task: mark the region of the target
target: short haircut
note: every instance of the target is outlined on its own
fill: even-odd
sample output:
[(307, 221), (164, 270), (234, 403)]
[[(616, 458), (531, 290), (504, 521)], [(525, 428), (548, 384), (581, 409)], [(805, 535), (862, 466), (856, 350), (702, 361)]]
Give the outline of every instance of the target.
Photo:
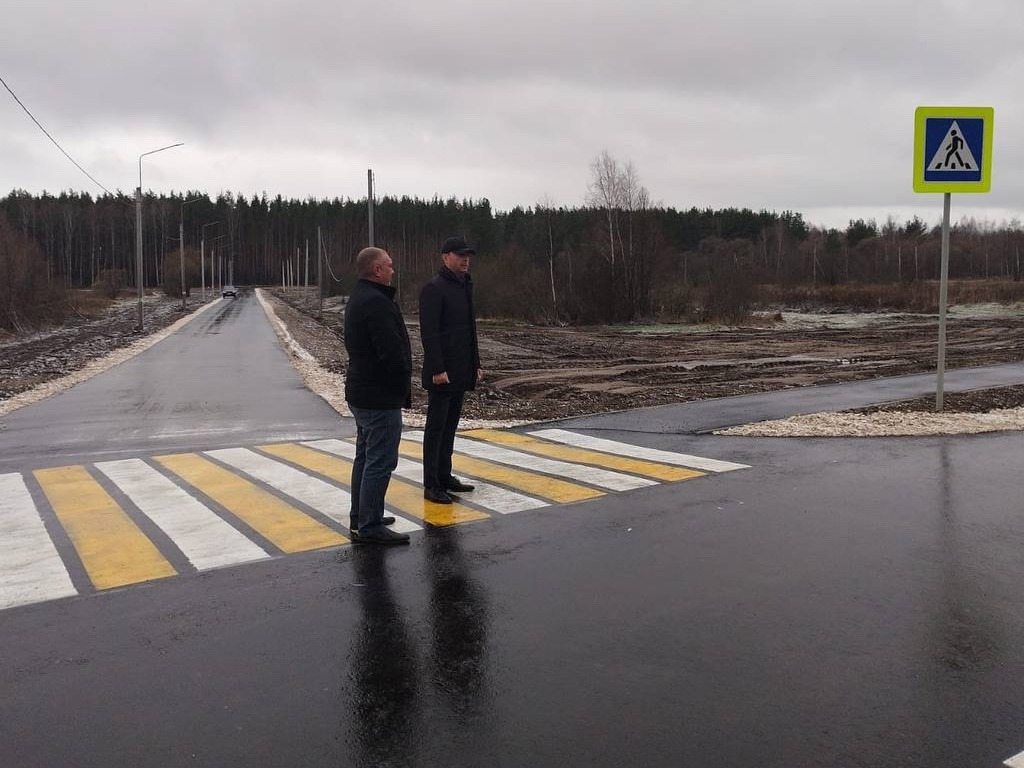
[(366, 247), (359, 252), (356, 257), (356, 265), (357, 277), (364, 278), (371, 274), (373, 266), (387, 254), (383, 249), (375, 247)]

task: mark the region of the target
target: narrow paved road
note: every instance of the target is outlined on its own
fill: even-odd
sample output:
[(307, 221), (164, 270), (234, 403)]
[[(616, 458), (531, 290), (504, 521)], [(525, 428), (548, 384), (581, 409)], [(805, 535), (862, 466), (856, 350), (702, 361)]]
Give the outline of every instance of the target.
[[(1018, 433), (949, 438), (765, 440), (684, 433), (694, 405), (509, 431), (468, 430), (458, 440), (456, 466), (478, 488), (452, 509), (425, 503), (419, 491), (418, 432), (407, 432), (389, 503), (413, 544), (385, 551), (348, 544), (345, 523), (352, 427), (300, 386), (253, 299), (223, 303), (135, 360), (49, 401), (24, 409), (0, 451), (0, 709), (0, 766), (559, 766), (993, 766), (1024, 750), (1024, 518), (1017, 488), (1023, 438)], [(742, 411), (785, 412), (786, 393), (742, 406)], [(837, 399), (877, 398), (887, 385), (875, 391), (833, 389)], [(719, 424), (726, 416), (701, 403), (699, 418)]]
[(125, 454), (229, 445), (265, 440), (336, 436), (346, 423), (321, 399), (310, 394), (288, 361), (256, 297), (248, 291), (237, 299), (222, 299), (177, 332), (131, 360), (60, 395), (0, 417), (0, 471), (62, 462), (70, 457)]

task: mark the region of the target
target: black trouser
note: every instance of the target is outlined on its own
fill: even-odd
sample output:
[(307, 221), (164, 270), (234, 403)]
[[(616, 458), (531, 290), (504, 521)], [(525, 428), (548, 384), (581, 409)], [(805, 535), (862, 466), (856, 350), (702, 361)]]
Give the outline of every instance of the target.
[(452, 458), (455, 434), (460, 418), (465, 392), (446, 388), (442, 390), (428, 390), (428, 405), (423, 445), (424, 488), (445, 488), (452, 476)]

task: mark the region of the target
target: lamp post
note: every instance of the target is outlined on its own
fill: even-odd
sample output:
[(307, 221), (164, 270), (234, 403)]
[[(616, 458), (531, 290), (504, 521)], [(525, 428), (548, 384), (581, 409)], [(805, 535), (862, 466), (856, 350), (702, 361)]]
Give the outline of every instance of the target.
[(143, 329), (143, 294), (144, 290), (143, 267), (142, 195), (142, 157), (183, 145), (183, 141), (174, 144), (140, 154), (139, 159), (139, 184), (136, 190), (136, 278), (138, 294), (138, 322), (137, 331), (141, 333)]
[(182, 202), (180, 208), (179, 228), (180, 280), (180, 286), (182, 297), (182, 304), (181, 308), (184, 312), (187, 307), (185, 282), (184, 273), (184, 247), (183, 226), (184, 206), (202, 199), (198, 197)]
[(212, 222), (202, 225), (201, 230), (201, 282), (202, 298), (204, 302), (206, 298), (205, 293), (205, 227), (216, 225), (221, 222), (217, 220)]
[[(210, 278), (211, 288), (215, 294), (218, 290), (218, 273), (219, 264), (216, 253), (216, 247), (212, 247), (211, 250), (211, 269)], [(222, 234), (212, 238), (211, 243), (212, 246), (218, 241), (226, 237), (226, 235)]]

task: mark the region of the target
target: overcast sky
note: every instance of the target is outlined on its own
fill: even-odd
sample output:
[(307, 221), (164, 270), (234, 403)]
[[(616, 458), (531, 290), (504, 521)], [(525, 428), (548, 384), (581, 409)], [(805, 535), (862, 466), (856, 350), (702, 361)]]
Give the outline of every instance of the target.
[[(731, 206), (801, 211), (812, 224), (843, 227), (851, 217), (922, 216), (931, 223), (941, 219), (941, 194), (916, 195), (911, 188), (914, 109), (919, 105), (978, 105), (996, 108), (992, 193), (953, 195), (953, 218), (971, 215), (998, 223), (1024, 213), (1024, 1), (1018, 0), (743, 0), (505, 0), (311, 0), (277, 1), (0, 0), (0, 76), (70, 155), (107, 188), (129, 191), (137, 185), (139, 153), (181, 140), (186, 145), (143, 160), (143, 187), (159, 191), (195, 189), (303, 197), (366, 196), (366, 168), (374, 168), (379, 195), (487, 197), (497, 209), (532, 205), (546, 196), (555, 204), (583, 204), (591, 162), (604, 148), (621, 161), (632, 160), (654, 200), (671, 207)], [(0, 195), (13, 188), (102, 192), (55, 148), (4, 89), (0, 89)]]

